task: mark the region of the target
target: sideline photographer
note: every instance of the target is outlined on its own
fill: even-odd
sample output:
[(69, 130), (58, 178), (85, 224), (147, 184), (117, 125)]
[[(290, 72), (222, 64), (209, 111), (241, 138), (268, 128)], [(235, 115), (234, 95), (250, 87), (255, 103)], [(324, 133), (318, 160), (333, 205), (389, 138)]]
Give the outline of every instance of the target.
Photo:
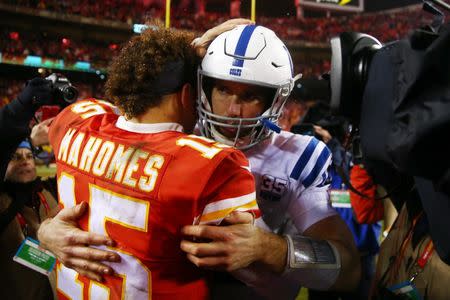
[(44, 105), (52, 104), (53, 96), (53, 91), (51, 86), (51, 82), (41, 78), (36, 78), (31, 80), (17, 98), (10, 103), (0, 108), (0, 173), (1, 179), (0, 186), (5, 174), (6, 168), (11, 156), (21, 141), (25, 140), (30, 135), (31, 131), (29, 125), (37, 109)]
[(13, 101), (0, 109), (0, 166), (1, 170), (0, 189), (0, 241), (1, 245), (0, 254), (0, 263), (2, 270), (0, 277), (2, 296), (8, 299), (53, 299), (53, 290), (51, 286), (54, 276), (50, 273), (49, 278), (28, 267), (22, 265), (12, 260), (25, 238), (36, 238), (36, 233), (42, 221), (57, 212), (57, 193), (55, 177), (43, 180), (36, 176), (36, 170), (34, 153), (35, 147), (48, 144), (48, 128), (52, 118), (35, 125), (31, 131), (29, 125), (37, 109), (44, 105), (64, 105), (60, 99), (69, 100), (75, 100), (77, 93), (67, 80), (59, 75), (54, 74), (46, 79), (36, 78), (30, 81), (18, 97)]
[(36, 111), (43, 105), (56, 105), (64, 107), (76, 100), (78, 95), (77, 91), (64, 76), (57, 74), (53, 74), (45, 79), (41, 78), (35, 78), (29, 81), (24, 89), (15, 100), (0, 108), (0, 173), (1, 179), (3, 179), (9, 159), (16, 149), (20, 142), (28, 138), (31, 132), (29, 125)]
[[(53, 299), (53, 294), (50, 282), (54, 281), (54, 274), (50, 273), (50, 278), (16, 262), (13, 258), (24, 240), (29, 237), (35, 239), (41, 221), (54, 214), (57, 208), (57, 196), (56, 181), (54, 177), (43, 180), (36, 176), (35, 160), (30, 142), (22, 141), (9, 161), (3, 185), (3, 190), (0, 194), (0, 215), (2, 219), (2, 230), (0, 234), (0, 263), (2, 270), (0, 277), (0, 288), (5, 299)], [(48, 122), (42, 126), (36, 124), (35, 128), (48, 133)], [(25, 289), (23, 283), (28, 283)]]

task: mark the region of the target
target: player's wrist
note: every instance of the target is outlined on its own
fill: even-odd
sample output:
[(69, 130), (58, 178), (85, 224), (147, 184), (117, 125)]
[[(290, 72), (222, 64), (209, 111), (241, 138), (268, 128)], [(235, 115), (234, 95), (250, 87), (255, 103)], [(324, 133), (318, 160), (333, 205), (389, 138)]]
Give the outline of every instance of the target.
[(261, 246), (260, 248), (262, 252), (261, 258), (261, 262), (267, 266), (270, 270), (276, 273), (283, 273), (286, 263), (288, 247), (285, 239), (275, 234), (259, 230), (263, 232), (261, 240)]
[(38, 228), (36, 232), (36, 237), (39, 242), (40, 242), (40, 246), (48, 250), (45, 237), (46, 237), (46, 233), (45, 233), (47, 226), (48, 223), (51, 222), (52, 218), (48, 218), (44, 220), (44, 221), (40, 223)]

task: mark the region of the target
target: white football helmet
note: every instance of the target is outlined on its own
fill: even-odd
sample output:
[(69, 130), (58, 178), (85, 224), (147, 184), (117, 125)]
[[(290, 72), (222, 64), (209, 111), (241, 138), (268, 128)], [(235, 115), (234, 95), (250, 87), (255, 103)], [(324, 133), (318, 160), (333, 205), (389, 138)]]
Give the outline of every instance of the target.
[[(198, 71), (198, 99), (199, 127), (201, 134), (216, 141), (242, 149), (250, 148), (269, 136), (274, 129), (279, 129), (276, 125), (284, 104), (294, 86), (293, 65), (288, 49), (272, 30), (261, 26), (251, 25), (241, 25), (230, 31), (220, 34), (210, 45)], [(211, 101), (205, 92), (205, 78), (212, 78), (256, 85), (273, 88), (274, 98), (266, 111), (254, 118), (242, 118), (221, 116), (213, 113), (211, 107)], [(236, 128), (236, 134), (234, 138), (227, 137), (220, 133), (220, 127)], [(250, 133), (243, 137), (241, 133), (250, 129)]]

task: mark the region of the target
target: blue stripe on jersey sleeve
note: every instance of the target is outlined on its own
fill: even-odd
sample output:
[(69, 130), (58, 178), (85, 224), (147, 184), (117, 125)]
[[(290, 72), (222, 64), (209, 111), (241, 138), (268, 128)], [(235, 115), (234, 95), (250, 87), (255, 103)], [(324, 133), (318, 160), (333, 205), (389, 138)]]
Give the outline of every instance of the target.
[(318, 187), (322, 187), (331, 183), (332, 178), (329, 171), (330, 167), (328, 167), (328, 169), (324, 172), (322, 174), (322, 181), (316, 186)]
[(315, 165), (308, 176), (304, 179), (302, 183), (305, 188), (309, 187), (320, 174), (320, 173), (328, 160), (331, 154), (330, 149), (329, 151), (328, 147), (324, 147), (317, 160)]
[(316, 138), (312, 138), (300, 157), (293, 169), (290, 175), (290, 177), (296, 180), (298, 180), (305, 167), (312, 155), (316, 147), (319, 142)]

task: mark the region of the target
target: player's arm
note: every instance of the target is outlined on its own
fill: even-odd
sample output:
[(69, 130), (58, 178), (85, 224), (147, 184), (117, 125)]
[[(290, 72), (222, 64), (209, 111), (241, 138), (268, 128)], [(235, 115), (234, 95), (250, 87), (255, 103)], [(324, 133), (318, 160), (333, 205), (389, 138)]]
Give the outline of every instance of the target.
[[(345, 223), (330, 205), (328, 189), (330, 180), (328, 171), (331, 166), (331, 153), (324, 143), (312, 138), (300, 157), (298, 162), (305, 162), (304, 157), (310, 156), (309, 161), (303, 165), (298, 163), (293, 169), (291, 175), (291, 179), (297, 179), (298, 188), (297, 197), (291, 199), (288, 209), (289, 215), (300, 234), (287, 236), (284, 237), (288, 243), (287, 262), (284, 272), (285, 277), (300, 281), (303, 286), (320, 290), (350, 290), (356, 287), (360, 277), (360, 264), (358, 252), (352, 234)], [(307, 168), (310, 164), (313, 168)]]
[[(328, 280), (324, 280), (327, 277), (318, 275), (315, 280), (320, 284), (317, 287), (323, 290), (335, 290), (350, 291), (355, 289), (359, 281), (361, 275), (359, 254), (355, 244), (354, 239), (348, 227), (342, 219), (337, 215), (326, 218), (309, 227), (304, 233), (305, 237), (322, 244), (324, 250), (334, 247), (335, 260), (340, 260), (340, 266), (336, 265), (335, 269), (337, 273), (335, 277), (331, 276)], [(329, 274), (330, 276), (333, 273), (331, 268)], [(330, 256), (330, 262), (333, 262), (333, 258)], [(323, 281), (323, 285), (318, 282)]]
[[(182, 232), (188, 236), (193, 236), (199, 239), (211, 239), (210, 243), (195, 243), (184, 239), (181, 248), (187, 253), (190, 260), (200, 267), (224, 271), (235, 271), (256, 262), (264, 268), (259, 268), (260, 273), (267, 273), (259, 278), (260, 282), (251, 281), (245, 276), (236, 276), (241, 280), (254, 286), (263, 286), (265, 281), (269, 283), (273, 274), (277, 277), (282, 276), (290, 281), (306, 287), (325, 290), (329, 289), (350, 290), (355, 287), (359, 279), (359, 256), (349, 231), (345, 224), (338, 216), (331, 216), (313, 225), (301, 236), (290, 236), (291, 245), (286, 238), (247, 224), (237, 224), (222, 227), (206, 226), (185, 226)], [(312, 261), (318, 252), (328, 255), (324, 261)], [(306, 261), (294, 260), (299, 257)], [(237, 214), (232, 220), (238, 220)], [(251, 274), (252, 279), (258, 277)], [(229, 224), (234, 224), (230, 219)], [(292, 253), (292, 257), (287, 258)]]
[[(181, 249), (186, 252), (189, 259), (199, 267), (223, 271), (233, 272), (239, 269), (244, 268), (257, 261), (266, 265), (268, 270), (277, 271), (281, 273), (285, 266), (287, 251), (287, 243), (283, 238), (254, 226), (249, 218), (245, 213), (240, 212), (236, 212), (225, 219), (226, 226), (196, 225), (192, 225), (183, 227), (182, 232), (186, 237), (181, 244)], [(193, 237), (198, 240), (210, 240), (209, 242), (203, 243), (194, 242), (189, 238)]]
[[(187, 253), (187, 257), (197, 266), (211, 269), (226, 270), (230, 271), (251, 264), (254, 256), (258, 256), (263, 246), (263, 241), (259, 239), (258, 234), (259, 229), (253, 225), (253, 217), (249, 214), (241, 212), (254, 211), (257, 207), (255, 193), (255, 186), (253, 177), (248, 168), (247, 162), (241, 152), (236, 157), (225, 159), (215, 171), (205, 190), (204, 195), (207, 202), (199, 219), (199, 225), (187, 226), (183, 228), (182, 232), (186, 237), (181, 244), (181, 249)], [(199, 242), (191, 237), (208, 237), (213, 242)], [(233, 226), (220, 226), (228, 223), (240, 223)]]
[[(283, 237), (258, 229), (251, 229), (240, 224), (218, 228), (202, 228), (190, 226), (184, 228), (183, 233), (205, 239), (212, 239), (217, 248), (222, 247), (229, 261), (226, 269), (214, 264), (214, 257), (207, 258), (200, 245), (187, 244), (182, 249), (188, 253), (195, 254), (198, 264), (211, 268), (231, 271), (246, 267), (253, 262), (257, 262), (263, 268), (252, 268), (248, 270), (239, 270), (237, 274), (239, 279), (263, 291), (264, 287), (281, 277), (286, 279), (286, 284), (293, 282), (306, 287), (324, 290), (330, 288), (350, 289), (354, 287), (359, 279), (359, 257), (352, 236), (344, 222), (334, 212), (329, 210), (326, 180), (326, 171), (330, 161), (329, 154), (325, 152), (324, 158), (316, 168), (317, 174), (308, 177), (309, 173), (295, 179), (301, 179), (308, 188), (294, 200), (288, 211), (299, 232), (303, 232), (305, 236), (287, 236)], [(315, 259), (317, 253), (324, 254), (322, 261)], [(259, 250), (243, 252), (239, 251), (246, 248)], [(305, 202), (311, 204), (307, 210), (302, 206)], [(239, 256), (244, 256), (247, 260), (241, 260)], [(236, 262), (246, 262), (240, 265)], [(307, 215), (301, 212), (308, 211)]]
[(302, 153), (296, 165), (291, 172), (291, 178), (297, 180), (297, 196), (291, 199), (288, 209), (288, 214), (300, 234), (294, 235), (288, 235), (284, 237), (288, 244), (286, 265), (284, 271), (284, 276), (301, 283), (305, 287), (321, 290), (351, 290), (356, 287), (360, 277), (360, 266), (359, 255), (352, 235), (348, 227), (331, 206), (328, 191), (330, 179), (328, 171), (331, 166), (331, 152), (323, 143), (313, 138)]
[[(182, 227), (182, 234), (186, 237), (181, 243), (181, 249), (186, 252), (189, 260), (199, 267), (230, 272), (246, 267), (256, 261), (264, 262), (269, 265), (268, 269), (274, 268), (281, 272), (286, 260), (286, 242), (281, 238), (253, 225), (245, 214), (231, 209), (222, 214), (223, 221), (219, 227), (217, 223), (211, 224), (204, 222), (199, 225), (193, 225)], [(239, 194), (243, 195), (253, 193), (252, 197), (247, 201), (256, 201), (254, 180), (245, 158), (241, 158), (246, 165), (243, 169), (238, 163), (230, 164), (223, 164), (215, 171), (216, 177), (220, 179), (209, 183), (207, 194), (215, 195), (220, 191), (220, 198), (231, 198), (222, 195), (235, 193), (235, 189), (247, 189)], [(277, 251), (266, 251), (266, 249), (285, 250)], [(197, 242), (201, 240), (209, 240), (209, 242)], [(257, 224), (262, 220), (258, 219)], [(227, 174), (226, 178), (222, 174)], [(213, 205), (214, 201), (210, 201)]]
[(80, 219), (87, 210), (88, 205), (85, 201), (71, 208), (64, 208), (57, 214), (53, 218), (49, 218), (42, 222), (38, 231), (37, 236), (41, 246), (46, 249), (54, 253), (60, 262), (66, 266), (91, 279), (101, 281), (102, 275), (114, 273), (113, 269), (101, 262), (116, 262), (120, 261), (120, 257), (116, 253), (102, 250), (90, 247), (91, 246), (103, 245), (110, 246), (115, 243), (108, 237), (80, 230), (77, 225), (77, 220)]
[[(68, 267), (73, 269), (83, 275), (96, 280), (101, 279), (101, 274), (110, 274), (114, 272), (110, 267), (100, 262), (103, 261), (116, 261), (120, 258), (117, 254), (88, 247), (91, 245), (110, 245), (112, 242), (109, 238), (80, 230), (77, 225), (78, 220), (86, 210), (86, 204), (81, 204), (71, 208), (63, 209), (55, 216), (44, 221), (41, 225), (38, 231), (38, 237), (43, 247), (54, 253), (61, 262)], [(107, 113), (115, 112), (115, 107), (108, 103), (94, 99), (79, 101), (67, 107), (61, 112), (57, 116), (53, 121), (48, 131), (49, 140), (56, 154), (57, 153), (63, 137), (69, 128), (76, 126), (95, 116)]]

